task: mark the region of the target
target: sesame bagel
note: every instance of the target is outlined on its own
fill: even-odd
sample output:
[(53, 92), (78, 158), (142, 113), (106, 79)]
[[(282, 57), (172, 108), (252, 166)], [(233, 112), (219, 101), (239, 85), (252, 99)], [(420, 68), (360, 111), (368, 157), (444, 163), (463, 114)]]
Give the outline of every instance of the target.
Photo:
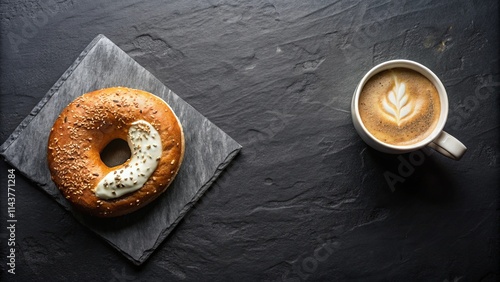
[[(62, 111), (52, 127), (48, 142), (48, 164), (52, 179), (66, 199), (77, 209), (97, 217), (114, 217), (130, 213), (148, 204), (158, 197), (171, 184), (178, 172), (182, 163), (185, 145), (182, 126), (172, 109), (160, 98), (146, 91), (121, 87), (113, 87), (87, 93), (77, 98)], [(120, 165), (108, 167), (101, 158), (101, 152), (114, 139), (126, 140), (130, 150), (130, 158)]]

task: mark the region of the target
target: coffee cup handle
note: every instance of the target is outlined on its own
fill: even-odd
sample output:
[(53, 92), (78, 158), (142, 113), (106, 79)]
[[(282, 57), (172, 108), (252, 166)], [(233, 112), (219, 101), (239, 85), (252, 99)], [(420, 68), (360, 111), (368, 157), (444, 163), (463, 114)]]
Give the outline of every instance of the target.
[(459, 160), (467, 150), (466, 146), (456, 138), (444, 131), (442, 131), (432, 142), (427, 145), (445, 156), (455, 160)]

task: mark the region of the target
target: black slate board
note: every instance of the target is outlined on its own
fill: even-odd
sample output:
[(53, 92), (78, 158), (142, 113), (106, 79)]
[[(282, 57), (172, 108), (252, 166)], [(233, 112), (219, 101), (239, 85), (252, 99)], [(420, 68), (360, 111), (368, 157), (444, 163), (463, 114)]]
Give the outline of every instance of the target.
[[(141, 264), (146, 260), (208, 188), (241, 149), (240, 145), (173, 92), (112, 42), (103, 35), (98, 35), (85, 49), (72, 65), (61, 77), (0, 148), (0, 154), (13, 166), (44, 190), (66, 209), (72, 212), (76, 219), (103, 238), (135, 264)], [(184, 162), (175, 180), (165, 193), (150, 205), (130, 215), (112, 219), (99, 219), (87, 216), (74, 210), (62, 196), (51, 180), (46, 161), (48, 135), (53, 123), (63, 108), (78, 96), (90, 91), (113, 86), (124, 86), (149, 91), (164, 99), (172, 108), (179, 118), (184, 128), (186, 143)]]

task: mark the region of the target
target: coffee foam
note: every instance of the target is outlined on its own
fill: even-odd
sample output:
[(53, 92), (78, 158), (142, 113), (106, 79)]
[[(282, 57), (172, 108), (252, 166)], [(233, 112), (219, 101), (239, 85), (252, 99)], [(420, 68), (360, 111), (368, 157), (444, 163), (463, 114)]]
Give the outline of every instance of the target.
[(426, 77), (415, 71), (404, 68), (396, 68), (383, 71), (371, 77), (362, 89), (359, 99), (359, 112), (363, 123), (367, 129), (374, 137), (383, 142), (394, 145), (411, 145), (421, 141), (431, 134), (438, 122), (440, 114), (440, 100), (438, 92), (435, 87)]

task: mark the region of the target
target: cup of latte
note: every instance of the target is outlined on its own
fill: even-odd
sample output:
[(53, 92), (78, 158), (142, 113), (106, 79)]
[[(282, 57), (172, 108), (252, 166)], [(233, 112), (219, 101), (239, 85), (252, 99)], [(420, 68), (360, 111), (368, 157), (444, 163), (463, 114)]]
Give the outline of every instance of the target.
[(351, 112), (354, 126), (361, 138), (369, 145), (375, 149), (383, 152), (397, 154), (411, 152), (427, 146), (452, 159), (459, 160), (466, 151), (466, 147), (458, 140), (443, 130), (448, 114), (448, 98), (447, 93), (440, 79), (428, 68), (416, 62), (408, 60), (392, 60), (380, 64), (372, 68), (361, 80), (354, 93), (351, 106)]

